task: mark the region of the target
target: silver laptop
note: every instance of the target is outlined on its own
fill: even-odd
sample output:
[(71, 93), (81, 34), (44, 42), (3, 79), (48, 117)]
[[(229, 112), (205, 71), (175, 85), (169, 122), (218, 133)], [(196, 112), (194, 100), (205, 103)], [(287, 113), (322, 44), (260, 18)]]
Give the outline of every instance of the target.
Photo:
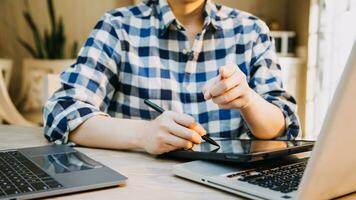
[(28, 199), (44, 197), (88, 190), (112, 186), (117, 186), (123, 184), (127, 178), (115, 171), (91, 159), (82, 153), (68, 146), (60, 145), (47, 146), (12, 150), (0, 150), (0, 199)]
[(302, 200), (330, 199), (351, 193), (356, 191), (356, 100), (356, 43), (355, 41), (349, 60), (337, 89), (332, 103), (329, 109), (320, 134), (309, 159), (305, 158), (288, 158), (268, 161), (251, 166), (243, 166), (213, 163), (204, 161), (195, 161), (174, 166), (173, 171), (175, 175), (249, 198), (254, 199), (304, 199)]

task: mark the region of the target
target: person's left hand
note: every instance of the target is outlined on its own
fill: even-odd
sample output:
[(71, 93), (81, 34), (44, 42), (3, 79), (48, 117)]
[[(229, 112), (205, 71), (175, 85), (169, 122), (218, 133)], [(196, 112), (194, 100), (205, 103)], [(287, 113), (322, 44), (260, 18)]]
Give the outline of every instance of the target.
[(219, 69), (219, 75), (211, 79), (207, 82), (203, 88), (203, 92), (205, 100), (209, 100), (210, 99), (220, 107), (224, 109), (244, 109), (248, 107), (250, 103), (254, 92), (249, 86), (247, 82), (245, 74), (242, 72), (236, 64), (230, 64), (224, 66)]

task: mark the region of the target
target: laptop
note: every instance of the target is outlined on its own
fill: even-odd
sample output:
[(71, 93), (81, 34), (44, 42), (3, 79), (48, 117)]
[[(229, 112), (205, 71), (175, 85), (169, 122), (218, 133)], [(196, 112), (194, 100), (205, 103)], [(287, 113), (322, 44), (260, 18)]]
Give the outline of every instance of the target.
[(119, 173), (107, 167), (100, 163), (93, 160), (82, 153), (68, 146), (62, 145), (52, 145), (47, 146), (0, 151), (0, 199), (31, 199), (76, 192), (114, 186), (118, 186), (124, 184), (127, 178)]
[(321, 132), (309, 158), (287, 157), (283, 159), (277, 159), (263, 162), (249, 167), (236, 164), (232, 165), (222, 164), (205, 161), (195, 161), (174, 166), (173, 173), (178, 176), (252, 199), (300, 199), (304, 200), (315, 199), (329, 199), (339, 197), (356, 191), (356, 145), (356, 105), (355, 101), (356, 93), (356, 41), (343, 74), (323, 124)]

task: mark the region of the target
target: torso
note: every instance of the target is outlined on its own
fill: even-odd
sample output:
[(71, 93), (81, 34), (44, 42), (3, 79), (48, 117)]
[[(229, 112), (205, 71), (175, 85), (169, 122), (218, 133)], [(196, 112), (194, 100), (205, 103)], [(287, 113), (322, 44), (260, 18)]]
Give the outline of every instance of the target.
[[(109, 114), (114, 117), (136, 119), (155, 119), (160, 114), (148, 108), (143, 102), (144, 99), (150, 99), (165, 109), (188, 114), (196, 118), (212, 136), (229, 137), (236, 137), (247, 128), (243, 125), (239, 110), (223, 110), (211, 101), (205, 101), (202, 93), (202, 89), (206, 81), (217, 76), (219, 67), (231, 63), (242, 64), (240, 69), (248, 75), (247, 68), (251, 53), (251, 47), (246, 47), (243, 60), (239, 59), (242, 55), (236, 53), (237, 43), (244, 43), (245, 39), (243, 34), (235, 34), (231, 19), (226, 19), (231, 28), (215, 30), (209, 27), (202, 36), (195, 37), (202, 32), (200, 27), (186, 27), (186, 31), (170, 28), (163, 33), (156, 28), (160, 21), (152, 15), (150, 18), (130, 20), (125, 18), (124, 24), (118, 33), (121, 40), (128, 42), (125, 51), (120, 51), (121, 62), (119, 72), (120, 87), (118, 87), (108, 110)], [(133, 23), (138, 20), (142, 20), (140, 29), (147, 29), (147, 36), (140, 38), (133, 34), (129, 34), (132, 29)], [(201, 44), (201, 52), (196, 52), (195, 58), (190, 58), (189, 51), (199, 45), (199, 37)], [(193, 65), (193, 72), (187, 72), (188, 64)], [(252, 45), (252, 43), (245, 44)]]

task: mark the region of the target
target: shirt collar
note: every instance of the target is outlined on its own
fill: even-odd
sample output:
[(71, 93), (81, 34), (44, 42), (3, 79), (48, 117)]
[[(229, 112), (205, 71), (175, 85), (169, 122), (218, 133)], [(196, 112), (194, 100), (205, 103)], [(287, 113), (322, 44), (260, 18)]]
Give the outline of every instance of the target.
[[(144, 2), (149, 5), (153, 5), (153, 9), (155, 9), (155, 14), (156, 12), (157, 16), (161, 23), (160, 22), (160, 26), (161, 32), (162, 34), (166, 32), (171, 24), (176, 21), (176, 18), (173, 13), (167, 1), (168, 0), (145, 0)], [(211, 24), (213, 28), (217, 29), (221, 29), (221, 24), (218, 22), (222, 19), (218, 15), (218, 10), (217, 5), (216, 5), (211, 1), (213, 0), (206, 0), (205, 7), (204, 18), (205, 16), (204, 24), (204, 28), (205, 28)]]
[(216, 29), (222, 29), (221, 26), (221, 24), (219, 22), (221, 21), (221, 17), (219, 17), (219, 11), (217, 5), (211, 0), (206, 0), (205, 10), (204, 14), (207, 16), (205, 16), (207, 21), (211, 22), (212, 26)]
[(167, 1), (168, 0), (158, 0), (158, 5), (156, 6), (158, 17), (161, 23), (161, 30), (165, 30), (169, 28), (169, 27), (176, 19)]

